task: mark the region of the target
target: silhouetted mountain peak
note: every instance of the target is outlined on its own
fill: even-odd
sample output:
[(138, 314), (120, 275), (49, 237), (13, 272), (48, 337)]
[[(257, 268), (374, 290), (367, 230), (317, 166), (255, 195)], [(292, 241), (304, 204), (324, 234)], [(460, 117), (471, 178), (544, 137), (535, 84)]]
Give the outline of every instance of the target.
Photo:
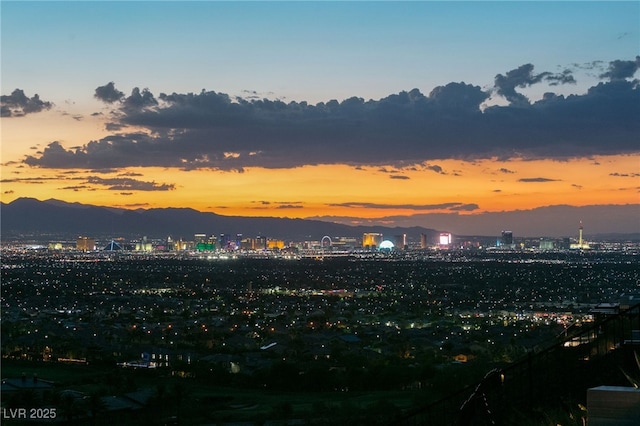
[[(407, 232), (408, 228), (390, 228), (377, 226), (357, 227), (329, 222), (314, 220), (267, 217), (249, 217), (225, 216), (210, 212), (201, 212), (191, 208), (159, 208), (131, 210), (96, 206), (78, 203), (69, 203), (53, 199), (42, 201), (31, 198), (19, 198), (8, 204), (2, 204), (2, 234), (6, 236), (20, 233), (107, 236), (121, 235), (159, 237), (170, 235), (176, 238), (191, 239), (195, 233), (203, 233), (211, 235), (223, 234), (254, 236), (259, 235), (274, 238), (296, 240), (319, 239), (325, 235), (334, 236), (358, 236), (365, 232), (380, 232), (390, 235)], [(424, 233), (432, 235), (437, 231), (413, 227), (411, 232)]]

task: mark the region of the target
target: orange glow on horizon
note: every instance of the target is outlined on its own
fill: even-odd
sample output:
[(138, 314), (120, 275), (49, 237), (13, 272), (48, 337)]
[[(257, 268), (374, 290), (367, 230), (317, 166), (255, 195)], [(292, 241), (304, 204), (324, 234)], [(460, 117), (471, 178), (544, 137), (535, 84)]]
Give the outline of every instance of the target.
[[(538, 160), (534, 161), (514, 160), (508, 161), (486, 160), (467, 162), (456, 160), (436, 160), (411, 168), (397, 169), (391, 166), (356, 167), (344, 165), (307, 166), (290, 169), (247, 168), (244, 173), (203, 170), (188, 171), (163, 168), (130, 168), (104, 173), (93, 171), (40, 169), (18, 164), (5, 165), (2, 171), (2, 202), (9, 202), (19, 197), (33, 197), (41, 200), (53, 198), (65, 201), (133, 209), (138, 208), (187, 207), (198, 210), (233, 216), (270, 216), (300, 218), (319, 216), (353, 216), (366, 218), (427, 213), (451, 213), (468, 214), (529, 209), (560, 204), (579, 206), (598, 204), (638, 204), (638, 155), (618, 155), (614, 156), (562, 161)], [(132, 189), (109, 189), (109, 185), (89, 183), (88, 176), (106, 179), (128, 177), (135, 181), (152, 182), (156, 185), (174, 185), (174, 189), (166, 191), (145, 191)]]

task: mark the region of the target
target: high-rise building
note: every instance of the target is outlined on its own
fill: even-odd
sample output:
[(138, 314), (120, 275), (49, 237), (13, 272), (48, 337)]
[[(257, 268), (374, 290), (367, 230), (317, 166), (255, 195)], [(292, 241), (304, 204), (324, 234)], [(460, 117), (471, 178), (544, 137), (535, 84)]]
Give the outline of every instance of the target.
[(439, 236), (439, 245), (442, 247), (446, 247), (448, 248), (452, 242), (452, 234), (450, 233), (440, 233)]
[(219, 238), (219, 247), (222, 249), (229, 249), (231, 245), (232, 237), (230, 234), (226, 234), (222, 233)]
[(422, 233), (420, 235), (420, 245), (421, 249), (425, 249), (428, 248), (428, 238), (426, 234)]
[[(327, 249), (326, 245), (327, 246), (331, 247), (336, 250), (351, 250), (355, 249), (359, 247), (359, 243), (358, 238), (354, 237), (332, 237), (334, 238), (323, 239), (324, 245)], [(320, 245), (323, 246), (323, 244)]]
[(254, 246), (256, 250), (263, 250), (267, 248), (267, 238), (262, 236), (258, 236), (255, 240), (255, 244)]
[(383, 235), (380, 233), (365, 233), (364, 232), (363, 237), (362, 247), (368, 249), (374, 249), (378, 247), (383, 240)]
[(95, 239), (84, 236), (81, 236), (77, 238), (76, 245), (76, 249), (82, 251), (91, 251), (95, 250), (95, 248), (96, 244)]
[[(245, 238), (241, 241), (240, 248), (244, 250), (256, 250), (261, 251), (267, 249), (268, 246), (267, 237), (258, 236), (255, 238)], [(284, 242), (282, 240), (282, 246), (284, 246)]]
[(202, 234), (194, 234), (194, 241), (196, 251), (212, 251), (216, 249), (216, 239), (214, 235), (209, 236), (208, 238), (206, 234), (200, 233)]
[(513, 235), (512, 231), (509, 231), (503, 230), (501, 236), (501, 246), (510, 246), (514, 244), (513, 239)]
[(552, 250), (556, 247), (554, 247), (554, 242), (551, 240), (542, 239), (541, 241), (540, 239), (539, 248), (541, 250)]
[(190, 245), (188, 242), (184, 241), (181, 239), (177, 240), (179, 241), (175, 241), (174, 247), (176, 251), (184, 251), (189, 249)]
[(583, 240), (583, 228), (582, 221), (580, 221), (580, 223), (578, 233), (578, 242), (575, 244), (570, 244), (570, 249), (578, 249), (582, 250), (591, 248), (589, 244)]
[(282, 240), (269, 239), (268, 241), (267, 239), (267, 248), (271, 250), (276, 249), (283, 249), (284, 247), (284, 241)]
[(135, 247), (136, 251), (150, 252), (153, 251), (153, 247), (152, 243), (148, 240), (146, 236), (144, 236), (140, 242), (137, 242)]
[(503, 249), (515, 249), (516, 247), (513, 236), (513, 231), (503, 230), (500, 237), (499, 236), (496, 242), (497, 247), (499, 247)]

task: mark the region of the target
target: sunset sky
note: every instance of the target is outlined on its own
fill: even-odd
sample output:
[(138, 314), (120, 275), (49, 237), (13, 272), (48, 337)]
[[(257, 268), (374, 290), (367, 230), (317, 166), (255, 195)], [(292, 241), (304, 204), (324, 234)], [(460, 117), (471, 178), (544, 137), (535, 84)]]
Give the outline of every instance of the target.
[(28, 197), (128, 208), (187, 207), (229, 215), (321, 218), (348, 223), (378, 223), (429, 226), (428, 219), (480, 215), (560, 205), (583, 206), (640, 204), (640, 2), (165, 2), (1, 2), (2, 202)]

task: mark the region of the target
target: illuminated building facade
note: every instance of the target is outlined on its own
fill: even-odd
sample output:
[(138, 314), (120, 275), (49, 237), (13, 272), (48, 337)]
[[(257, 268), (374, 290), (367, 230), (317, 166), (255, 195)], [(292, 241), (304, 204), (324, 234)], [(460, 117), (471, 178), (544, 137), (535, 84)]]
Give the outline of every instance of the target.
[(140, 242), (136, 243), (135, 250), (138, 251), (149, 252), (153, 251), (153, 246), (151, 242), (147, 240), (147, 236), (144, 236)]
[(336, 237), (334, 238), (330, 238), (330, 246), (337, 250), (349, 250), (358, 248), (359, 244), (357, 237)]
[(84, 236), (82, 236), (77, 238), (76, 245), (76, 249), (82, 251), (91, 251), (95, 250), (96, 243), (94, 239)]
[(181, 239), (177, 240), (179, 241), (175, 241), (174, 246), (174, 250), (177, 251), (183, 251), (188, 250), (190, 245), (188, 242), (184, 241)]
[(282, 240), (275, 240), (269, 239), (267, 242), (267, 248), (271, 250), (274, 249), (283, 249), (285, 245), (284, 241)]
[(420, 235), (420, 245), (421, 249), (425, 249), (428, 248), (428, 238), (426, 234), (422, 233)]
[(221, 249), (226, 250), (232, 249), (232, 236), (229, 234), (220, 234), (219, 240), (219, 245)]
[[(244, 250), (265, 250), (267, 247), (267, 238), (265, 237), (259, 236), (255, 238), (246, 238), (241, 241), (240, 248)], [(282, 242), (283, 247), (285, 242)]]
[(552, 250), (556, 247), (554, 247), (554, 242), (550, 240), (541, 240), (540, 242), (539, 249), (542, 250)]
[(451, 245), (452, 241), (452, 234), (450, 233), (440, 233), (439, 236), (439, 245), (443, 248), (447, 248)]
[(582, 221), (580, 221), (578, 236), (578, 242), (575, 244), (570, 244), (570, 249), (575, 249), (582, 250), (589, 249), (591, 248), (589, 244), (583, 240), (583, 228)]
[(194, 235), (194, 239), (195, 249), (198, 251), (212, 251), (216, 249), (216, 237), (212, 235), (208, 237), (206, 234), (201, 233)]
[(388, 252), (393, 250), (395, 246), (394, 246), (393, 242), (392, 242), (388, 240), (385, 240), (381, 242), (379, 246), (379, 250), (384, 251), (388, 251)]
[(363, 236), (362, 247), (368, 249), (374, 249), (378, 247), (383, 240), (383, 235), (380, 233), (364, 233)]

